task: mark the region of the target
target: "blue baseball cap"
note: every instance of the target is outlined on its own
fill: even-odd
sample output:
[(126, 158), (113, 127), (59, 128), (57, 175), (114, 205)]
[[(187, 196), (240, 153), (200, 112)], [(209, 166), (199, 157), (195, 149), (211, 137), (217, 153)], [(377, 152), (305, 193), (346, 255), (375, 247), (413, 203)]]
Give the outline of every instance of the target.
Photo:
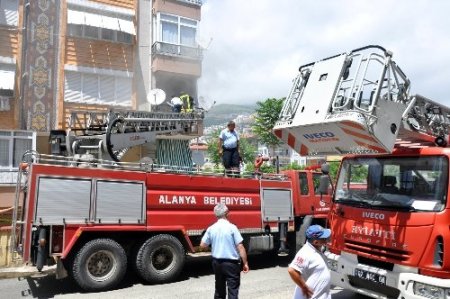
[(331, 231), (330, 229), (326, 229), (319, 225), (310, 225), (306, 231), (306, 238), (309, 239), (326, 239), (330, 237), (331, 235)]

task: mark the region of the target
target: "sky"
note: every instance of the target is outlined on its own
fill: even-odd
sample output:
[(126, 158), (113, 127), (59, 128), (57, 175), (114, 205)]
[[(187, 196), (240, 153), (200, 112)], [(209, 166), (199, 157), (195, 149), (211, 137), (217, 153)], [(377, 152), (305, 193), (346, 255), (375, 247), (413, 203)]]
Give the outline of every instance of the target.
[(393, 59), (400, 67), (411, 81), (411, 94), (420, 94), (434, 101), (450, 107), (450, 0), (313, 0), (203, 0), (198, 42), (205, 48), (202, 69), (202, 75), (198, 85), (198, 95), (210, 102), (250, 105), (268, 98), (281, 98), (287, 96), (294, 78), (297, 74), (299, 66), (368, 45), (379, 45), (393, 52)]

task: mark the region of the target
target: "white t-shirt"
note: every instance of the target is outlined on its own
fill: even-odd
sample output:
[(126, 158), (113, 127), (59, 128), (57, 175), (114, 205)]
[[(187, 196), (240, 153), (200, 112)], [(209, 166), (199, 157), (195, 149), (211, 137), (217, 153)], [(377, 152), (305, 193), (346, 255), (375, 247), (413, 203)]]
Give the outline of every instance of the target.
[(174, 105), (181, 105), (183, 104), (182, 100), (178, 97), (173, 97), (171, 100), (171, 104)]
[[(299, 250), (289, 266), (299, 272), (300, 272), (308, 287), (314, 291), (313, 296), (309, 299), (331, 299), (330, 288), (331, 276), (324, 257), (322, 253), (317, 250), (307, 241), (304, 246)], [(301, 288), (296, 286), (293, 299), (306, 299)]]

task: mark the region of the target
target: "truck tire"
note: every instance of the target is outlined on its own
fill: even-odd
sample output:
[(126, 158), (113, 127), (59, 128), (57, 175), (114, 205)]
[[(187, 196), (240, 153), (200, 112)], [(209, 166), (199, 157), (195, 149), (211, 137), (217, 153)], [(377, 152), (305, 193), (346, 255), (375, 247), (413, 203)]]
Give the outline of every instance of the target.
[(311, 215), (306, 215), (308, 216), (305, 216), (301, 225), (298, 231), (296, 231), (296, 253), (306, 242), (306, 232), (307, 228), (311, 225), (313, 218)]
[(88, 291), (97, 291), (110, 289), (119, 283), (125, 275), (127, 268), (127, 259), (125, 251), (122, 246), (112, 239), (94, 239), (85, 244), (77, 254), (73, 260), (72, 267), (72, 274), (74, 279), (81, 288)]
[(39, 272), (41, 272), (45, 263), (47, 259), (47, 244), (44, 246), (39, 245), (41, 239), (47, 240), (46, 235), (46, 228), (44, 227), (40, 227), (39, 230), (38, 237), (37, 254), (36, 263), (36, 267)]
[(142, 244), (136, 255), (136, 268), (138, 273), (145, 281), (155, 283), (164, 283), (174, 280), (180, 273), (184, 266), (185, 260), (185, 251), (180, 241), (172, 235), (163, 234), (161, 235), (157, 235), (152, 237)]

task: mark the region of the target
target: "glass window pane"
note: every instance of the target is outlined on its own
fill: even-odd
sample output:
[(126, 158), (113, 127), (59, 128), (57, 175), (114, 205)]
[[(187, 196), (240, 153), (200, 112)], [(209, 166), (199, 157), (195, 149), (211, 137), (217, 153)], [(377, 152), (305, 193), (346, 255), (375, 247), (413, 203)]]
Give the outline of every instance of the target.
[(17, 136), (22, 136), (31, 137), (33, 135), (32, 132), (25, 132), (17, 131), (12, 133), (14, 134), (12, 135)]
[(169, 21), (173, 22), (178, 23), (178, 18), (177, 16), (173, 16), (164, 14), (161, 14), (160, 17), (162, 21)]
[(184, 45), (195, 47), (195, 41), (196, 29), (194, 28), (183, 26), (181, 26), (181, 44)]
[(197, 25), (197, 21), (193, 20), (186, 19), (184, 18), (180, 18), (180, 24), (182, 24), (196, 27)]
[(300, 172), (299, 174), (300, 192), (301, 195), (307, 195), (309, 194), (309, 190), (307, 177), (306, 173)]
[(0, 166), (3, 167), (8, 167), (9, 165), (9, 140), (1, 139), (0, 140)]
[(87, 37), (98, 39), (98, 30), (99, 28), (91, 26), (85, 26), (84, 29), (84, 36)]
[(133, 35), (123, 32), (117, 32), (117, 42), (125, 43), (130, 44), (132, 43), (133, 39)]
[(168, 23), (166, 22), (162, 22), (162, 41), (165, 42), (174, 44), (178, 44), (178, 28), (177, 24)]
[(101, 35), (102, 39), (107, 40), (115, 41), (114, 40), (114, 31), (110, 29), (102, 28), (101, 31)]
[(13, 163), (13, 167), (18, 167), (19, 164), (22, 160), (23, 155), (27, 150), (31, 150), (32, 148), (32, 140), (30, 139), (15, 139), (14, 142), (14, 148)]
[(74, 24), (68, 24), (68, 34), (69, 36), (82, 37), (83, 28), (82, 25)]

